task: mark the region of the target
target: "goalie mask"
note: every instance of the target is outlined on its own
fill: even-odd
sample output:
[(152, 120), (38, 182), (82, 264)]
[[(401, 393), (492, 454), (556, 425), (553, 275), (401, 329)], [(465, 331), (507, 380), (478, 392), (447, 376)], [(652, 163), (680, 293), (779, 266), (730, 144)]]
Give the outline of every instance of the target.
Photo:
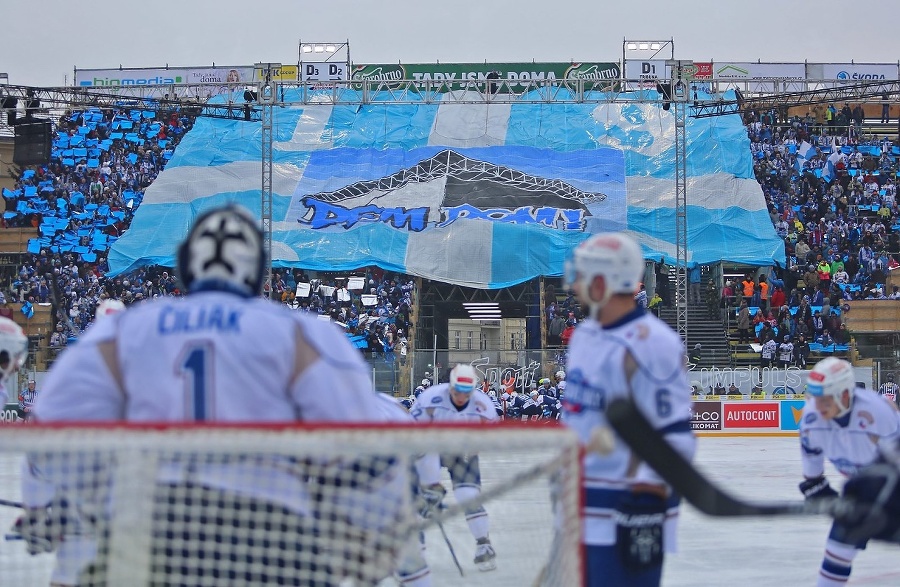
[(28, 347), (28, 340), (21, 327), (10, 319), (0, 316), (0, 384), (5, 383), (11, 375), (23, 366), (27, 357)]
[(198, 217), (178, 251), (177, 268), (180, 280), (190, 292), (209, 290), (228, 291), (247, 297), (260, 295), (265, 266), (265, 258), (262, 233), (255, 220), (245, 208), (232, 204), (205, 212)]

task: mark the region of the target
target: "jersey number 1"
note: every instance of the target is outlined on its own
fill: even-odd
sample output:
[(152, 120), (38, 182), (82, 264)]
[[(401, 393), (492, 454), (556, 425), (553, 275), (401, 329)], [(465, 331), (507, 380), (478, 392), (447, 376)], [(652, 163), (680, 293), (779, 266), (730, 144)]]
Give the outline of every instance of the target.
[(195, 421), (203, 421), (212, 416), (213, 406), (212, 386), (213, 364), (213, 344), (208, 341), (200, 341), (187, 344), (182, 350), (176, 363), (176, 375), (185, 378), (185, 419)]

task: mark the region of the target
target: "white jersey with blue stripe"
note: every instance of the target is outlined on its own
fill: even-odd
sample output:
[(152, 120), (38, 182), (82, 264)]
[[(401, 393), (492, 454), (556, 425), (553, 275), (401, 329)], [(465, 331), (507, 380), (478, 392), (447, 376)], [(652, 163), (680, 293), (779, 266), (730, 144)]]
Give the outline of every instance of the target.
[(878, 455), (878, 444), (900, 438), (900, 413), (890, 400), (868, 389), (857, 388), (853, 392), (852, 409), (842, 417), (825, 420), (816, 409), (814, 398), (808, 399), (804, 407), (800, 424), (800, 433), (803, 475), (809, 479), (824, 475), (824, 460), (828, 459), (842, 475), (851, 476), (861, 468), (872, 463)]
[(472, 391), (468, 402), (463, 408), (459, 408), (452, 403), (450, 396), (449, 382), (432, 386), (418, 396), (410, 410), (410, 415), (418, 422), (467, 422), (474, 423), (497, 420), (498, 418), (494, 405), (489, 396), (477, 388)]
[[(688, 459), (693, 457), (695, 442), (690, 425), (691, 398), (685, 365), (683, 342), (670, 328), (654, 316), (638, 308), (613, 324), (602, 326), (595, 320), (589, 319), (578, 325), (570, 343), (566, 377), (567, 385), (563, 405), (562, 421), (577, 433), (583, 443), (588, 443), (595, 428), (608, 426), (604, 410), (612, 399), (630, 396), (655, 428), (665, 434), (668, 441)], [(584, 539), (587, 544), (605, 545), (615, 543), (614, 510), (617, 502), (631, 485), (639, 482), (661, 484), (661, 479), (646, 465), (637, 461), (625, 443), (618, 440), (611, 453), (603, 455), (587, 452), (584, 457), (585, 512)], [(667, 523), (666, 550), (674, 550), (674, 526)], [(677, 513), (677, 501), (671, 499), (669, 515), (671, 521)], [(626, 358), (629, 354), (634, 361), (631, 376), (626, 371)]]

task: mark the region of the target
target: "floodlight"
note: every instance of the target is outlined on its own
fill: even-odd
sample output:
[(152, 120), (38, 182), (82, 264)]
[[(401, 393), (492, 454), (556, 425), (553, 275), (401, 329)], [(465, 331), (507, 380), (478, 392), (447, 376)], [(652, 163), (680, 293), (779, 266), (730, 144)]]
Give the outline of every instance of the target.
[(333, 45), (326, 45), (325, 47), (325, 51), (328, 52), (333, 53), (336, 51), (336, 47)]
[(308, 45), (302, 45), (301, 50), (302, 48), (302, 52), (307, 53), (309, 53), (313, 51), (313, 50), (312, 46)]

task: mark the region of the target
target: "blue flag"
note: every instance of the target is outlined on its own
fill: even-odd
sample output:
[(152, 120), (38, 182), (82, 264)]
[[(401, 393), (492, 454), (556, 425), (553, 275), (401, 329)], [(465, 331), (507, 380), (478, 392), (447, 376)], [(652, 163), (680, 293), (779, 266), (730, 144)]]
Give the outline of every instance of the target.
[(32, 318), (34, 314), (34, 310), (33, 306), (30, 302), (26, 301), (21, 307), (21, 311), (28, 319)]

